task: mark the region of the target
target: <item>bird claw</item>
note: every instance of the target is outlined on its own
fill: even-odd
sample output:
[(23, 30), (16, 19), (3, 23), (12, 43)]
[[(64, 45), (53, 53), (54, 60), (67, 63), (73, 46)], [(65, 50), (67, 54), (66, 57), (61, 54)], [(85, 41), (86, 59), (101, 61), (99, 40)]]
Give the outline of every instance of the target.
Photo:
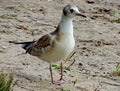
[(58, 85), (64, 84), (65, 82), (65, 80), (60, 78), (56, 83)]

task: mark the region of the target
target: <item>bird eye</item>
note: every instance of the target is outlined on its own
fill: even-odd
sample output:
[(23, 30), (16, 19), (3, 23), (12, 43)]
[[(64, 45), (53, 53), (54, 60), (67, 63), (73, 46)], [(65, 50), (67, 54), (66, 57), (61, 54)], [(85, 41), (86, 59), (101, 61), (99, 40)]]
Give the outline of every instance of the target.
[(70, 9), (70, 12), (73, 13), (75, 11), (72, 9)]

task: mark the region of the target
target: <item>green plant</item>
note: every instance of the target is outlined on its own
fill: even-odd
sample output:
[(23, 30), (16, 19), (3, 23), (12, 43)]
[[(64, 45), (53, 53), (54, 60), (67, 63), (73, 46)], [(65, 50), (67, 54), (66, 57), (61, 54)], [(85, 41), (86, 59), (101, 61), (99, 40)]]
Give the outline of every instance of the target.
[(70, 67), (65, 67), (64, 70), (65, 74), (66, 73), (71, 70)]
[(5, 18), (9, 16), (9, 14), (0, 14), (0, 18)]
[(70, 90), (62, 88), (60, 91), (70, 91)]
[[(60, 65), (58, 64), (52, 64), (52, 67), (56, 69), (60, 69)], [(70, 72), (70, 67), (64, 67), (63, 69), (66, 74), (69, 70)]]
[(109, 21), (113, 23), (115, 23), (113, 22), (120, 23), (120, 18), (112, 20)]
[(56, 69), (60, 69), (60, 65), (58, 64), (52, 64), (52, 67)]
[(11, 74), (7, 75), (2, 73), (0, 75), (0, 91), (11, 91), (11, 86), (13, 79), (13, 75)]
[(110, 16), (115, 16), (116, 14), (116, 10), (112, 10), (110, 13)]
[(100, 55), (101, 56), (107, 56), (108, 54), (106, 50), (107, 49), (102, 49)]
[(115, 74), (119, 76), (120, 76), (120, 62), (113, 71), (113, 74)]

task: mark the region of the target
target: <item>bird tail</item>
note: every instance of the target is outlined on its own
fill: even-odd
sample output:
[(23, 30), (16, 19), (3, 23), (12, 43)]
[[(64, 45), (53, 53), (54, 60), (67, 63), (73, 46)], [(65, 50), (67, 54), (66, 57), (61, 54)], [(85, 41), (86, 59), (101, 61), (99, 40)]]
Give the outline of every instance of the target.
[(31, 43), (32, 45), (35, 41), (23, 42), (21, 42), (9, 41), (9, 43), (19, 44), (23, 45), (21, 47), (26, 50), (31, 46)]

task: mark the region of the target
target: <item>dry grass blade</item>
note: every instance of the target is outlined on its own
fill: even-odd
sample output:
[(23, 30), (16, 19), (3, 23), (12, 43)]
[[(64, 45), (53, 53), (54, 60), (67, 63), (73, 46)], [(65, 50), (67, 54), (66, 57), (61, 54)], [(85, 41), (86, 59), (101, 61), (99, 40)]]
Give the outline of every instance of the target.
[(23, 25), (18, 25), (17, 23), (16, 28), (24, 30), (27, 30), (27, 26)]

